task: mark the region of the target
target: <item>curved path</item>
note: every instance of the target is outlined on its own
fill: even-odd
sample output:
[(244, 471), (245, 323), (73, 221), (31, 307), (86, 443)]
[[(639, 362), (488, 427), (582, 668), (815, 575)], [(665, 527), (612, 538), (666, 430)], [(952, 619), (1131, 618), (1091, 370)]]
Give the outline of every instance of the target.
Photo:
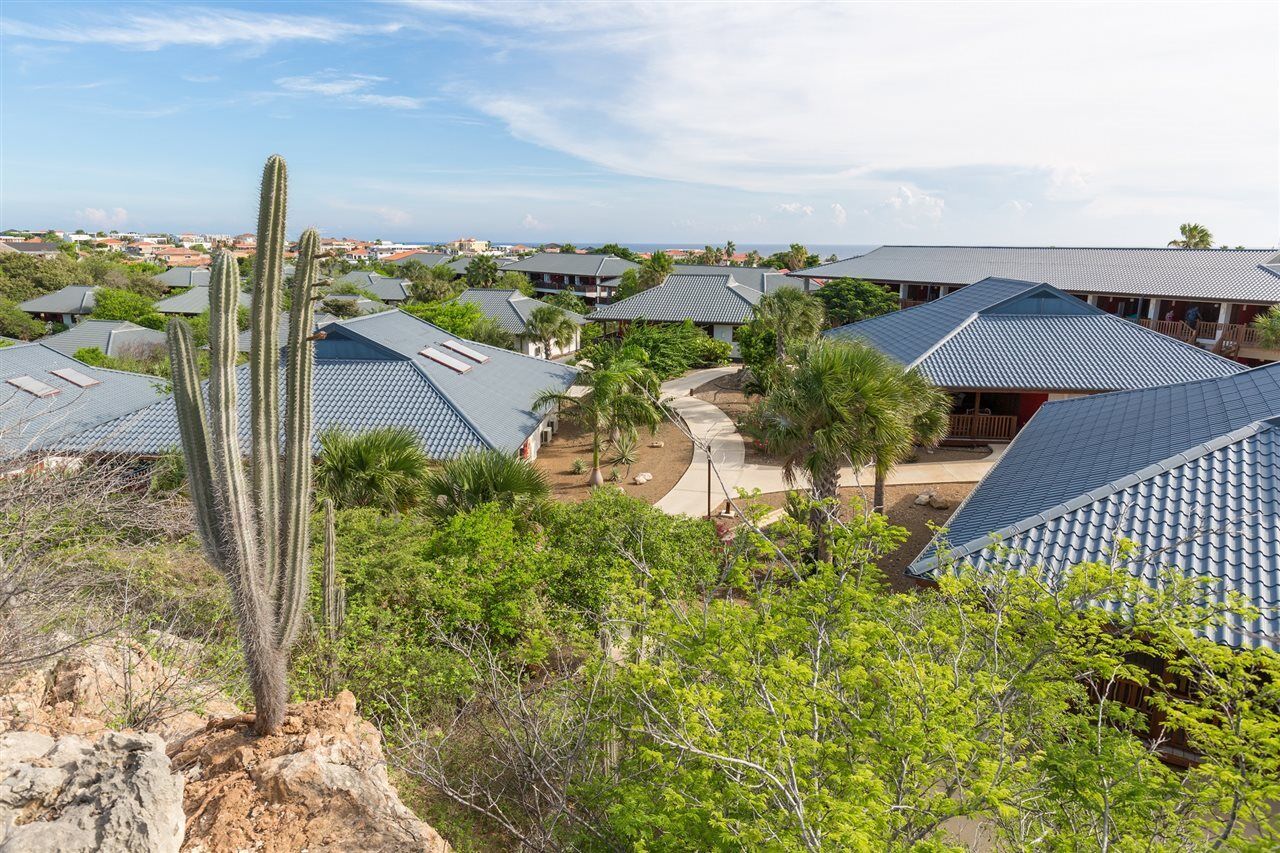
[[(787, 490), (781, 466), (745, 462), (745, 444), (734, 423), (719, 407), (691, 396), (693, 390), (710, 381), (736, 372), (740, 367), (728, 366), (695, 371), (664, 383), (662, 387), (664, 401), (683, 418), (693, 436), (695, 449), (689, 468), (672, 489), (655, 505), (669, 514), (707, 515), (709, 499), (714, 510), (728, 497), (736, 497), (736, 488), (759, 489), (765, 493)], [(990, 455), (980, 460), (930, 463), (926, 462), (900, 466), (892, 471), (887, 481), (888, 485), (921, 485), (978, 482), (1001, 456), (1006, 445), (994, 444)], [(841, 486), (871, 485), (871, 470), (846, 468), (841, 471)], [(708, 449), (714, 469), (708, 477)]]

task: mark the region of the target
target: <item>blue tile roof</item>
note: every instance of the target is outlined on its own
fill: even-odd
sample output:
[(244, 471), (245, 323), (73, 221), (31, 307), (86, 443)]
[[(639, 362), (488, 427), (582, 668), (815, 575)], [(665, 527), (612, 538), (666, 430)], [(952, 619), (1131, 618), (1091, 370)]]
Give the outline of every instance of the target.
[(883, 246), (863, 255), (798, 271), (791, 275), (819, 278), (848, 277), (887, 282), (969, 285), (992, 276), (1048, 282), (1063, 291), (1263, 303), (1280, 302), (1280, 270), (1276, 250), (1198, 250), (1154, 248), (994, 247), (955, 246)]
[(128, 321), (85, 319), (63, 332), (43, 338), (38, 342), (69, 356), (73, 356), (80, 348), (95, 347), (108, 356), (119, 356), (131, 349), (146, 349), (165, 346), (165, 332), (143, 327)]
[[(386, 426), (405, 426), (417, 433), (431, 458), (447, 458), (469, 448), (488, 447), (515, 452), (538, 427), (543, 417), (530, 409), (533, 398), (544, 388), (566, 389), (578, 374), (574, 368), (473, 342), (464, 342), (491, 359), (462, 374), (418, 354), (428, 346), (450, 353), (441, 343), (458, 338), (430, 324), (397, 310), (324, 325), (325, 338), (316, 342), (313, 394), (316, 435), (333, 426), (359, 431)], [(127, 424), (105, 424), (64, 443), (68, 450), (94, 446), (116, 451), (153, 455), (179, 444), (180, 439), (171, 397), (155, 405)], [(247, 429), (247, 366), (240, 369), (242, 428)]]
[(1061, 392), (1118, 390), (1228, 375), (1242, 371), (1240, 365), (1206, 351), (1109, 314), (1046, 284), (989, 278), (935, 301), (827, 331), (828, 337), (864, 340), (909, 366), (917, 367), (938, 385), (951, 388), (992, 389), (1020, 389)]
[[(206, 286), (196, 286), (182, 293), (162, 299), (154, 303), (155, 310), (159, 313), (196, 316), (209, 309), (210, 287)], [(251, 304), (251, 293), (241, 290), (238, 299), (241, 306), (248, 308)]]
[(56, 291), (32, 298), (19, 304), (19, 309), (29, 313), (78, 314), (88, 314), (95, 308), (95, 295), (96, 287), (92, 285), (69, 285)]
[(383, 276), (377, 273), (358, 270), (339, 277), (338, 281), (355, 285), (371, 293), (384, 302), (400, 302), (406, 300), (409, 294), (408, 289), (410, 283), (408, 279), (395, 278)]
[(200, 286), (209, 286), (211, 281), (211, 269), (203, 267), (174, 267), (154, 277), (156, 280), (169, 288), (186, 288)]
[[(1166, 565), (1221, 581), (1221, 589), (1241, 592), (1258, 607), (1271, 609), (1258, 623), (1229, 626), (1214, 636), (1232, 645), (1280, 645), (1280, 504), (1280, 363), (1220, 378), (1081, 398), (1044, 405), (951, 519), (946, 536), (951, 553), (982, 565), (995, 558), (994, 542), (1025, 551), (1011, 555), (1015, 565), (1053, 570), (1082, 560), (1107, 560), (1119, 535), (1138, 541), (1141, 551), (1129, 568), (1147, 578)], [(926, 575), (935, 568), (933, 543), (907, 571), (915, 576)]]
[[(456, 298), (460, 302), (474, 304), (487, 316), (493, 318), (506, 330), (517, 335), (526, 335), (529, 318), (538, 307), (550, 307), (548, 303), (527, 296), (516, 290), (482, 289), (466, 289)], [(581, 325), (587, 322), (583, 316), (571, 311), (561, 309), (574, 322)]]
[(724, 272), (710, 275), (671, 273), (660, 284), (629, 297), (599, 308), (587, 318), (594, 321), (631, 320), (643, 319), (662, 323), (690, 320), (696, 324), (740, 325), (749, 321), (754, 306), (764, 294), (737, 281), (726, 267)]
[[(37, 342), (0, 348), (0, 458), (8, 459), (35, 450), (55, 448), (67, 437), (145, 408), (164, 397), (163, 382), (157, 377), (92, 367)], [(37, 397), (8, 383), (11, 378), (28, 376), (56, 389), (57, 394), (47, 397)], [(70, 368), (97, 380), (101, 383), (83, 388), (50, 372)]]

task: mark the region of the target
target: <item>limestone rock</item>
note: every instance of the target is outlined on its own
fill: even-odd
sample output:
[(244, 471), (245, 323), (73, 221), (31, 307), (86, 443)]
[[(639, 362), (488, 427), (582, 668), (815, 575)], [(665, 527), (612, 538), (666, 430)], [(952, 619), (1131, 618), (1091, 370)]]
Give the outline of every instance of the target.
[(949, 509), (951, 505), (950, 501), (945, 498), (935, 494), (930, 497), (927, 504), (932, 508), (941, 510), (945, 509)]
[(94, 742), (72, 734), (58, 739), (36, 732), (11, 732), (0, 736), (0, 853), (177, 853), (183, 840), (183, 780), (171, 772), (163, 741), (155, 734), (107, 733)]
[(935, 495), (934, 491), (927, 491), (918, 495), (914, 500), (914, 504), (918, 506), (928, 505)]
[(654, 448), (662, 448), (665, 446), (665, 442), (661, 440), (656, 440), (649, 443), (649, 447)]
[(650, 472), (639, 473), (634, 479), (633, 482), (638, 485), (642, 485), (652, 480), (653, 476)]
[(280, 732), (266, 737), (254, 737), (247, 717), (211, 722), (206, 730), (171, 749), (174, 765), (186, 773), (187, 851), (257, 850), (270, 851), (425, 851), (445, 853), (451, 849), (445, 840), (404, 806), (388, 779), (378, 731), (356, 714), (354, 696), (345, 691), (336, 698), (291, 706)]

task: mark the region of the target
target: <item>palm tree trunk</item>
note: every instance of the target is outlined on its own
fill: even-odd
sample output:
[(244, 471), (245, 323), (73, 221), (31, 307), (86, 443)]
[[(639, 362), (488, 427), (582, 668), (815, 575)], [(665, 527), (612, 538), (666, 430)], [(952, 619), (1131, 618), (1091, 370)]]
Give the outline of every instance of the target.
[[(828, 514), (834, 510), (827, 506), (815, 506), (810, 509), (809, 524), (815, 538), (818, 560), (825, 561), (830, 558), (830, 529), (831, 525)], [(822, 502), (839, 498), (839, 464), (827, 463), (814, 475), (813, 486), (816, 498)]]
[(599, 429), (593, 431), (593, 440), (592, 451), (593, 455), (592, 464), (592, 470), (589, 480), (589, 485), (594, 487), (602, 485), (604, 481), (600, 466), (600, 455), (601, 449)]
[(781, 363), (785, 358), (786, 354), (785, 341), (784, 336), (780, 328), (775, 331), (775, 343), (776, 357), (777, 361)]
[(876, 467), (873, 494), (873, 511), (884, 514), (885, 509), (885, 493), (887, 474), (878, 467)]

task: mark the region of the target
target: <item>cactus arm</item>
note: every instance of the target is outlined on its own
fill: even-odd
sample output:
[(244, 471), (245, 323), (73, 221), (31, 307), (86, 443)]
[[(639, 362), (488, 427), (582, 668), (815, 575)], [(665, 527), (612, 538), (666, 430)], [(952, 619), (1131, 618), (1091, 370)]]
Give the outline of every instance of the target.
[(219, 500), (211, 475), (209, 446), (210, 442), (205, 416), (190, 327), (185, 321), (173, 317), (167, 325), (167, 341), (171, 366), (174, 400), (189, 483), (200, 539), (210, 563), (221, 569), (226, 564), (225, 543)]
[(287, 199), (287, 170), (283, 158), (272, 154), (263, 170), (257, 234), (250, 362), (251, 381), (252, 495), (256, 510), (261, 559), (261, 574), (264, 579), (274, 579), (279, 569), (280, 414), (279, 409), (279, 351), (278, 320), (284, 252)]
[(313, 356), (310, 338), (314, 316), (311, 292), (315, 284), (320, 235), (310, 228), (301, 237), (292, 294), (286, 369), (285, 461), (282, 488), (282, 531), (280, 565), (272, 590), (277, 614), (277, 640), (284, 649), (292, 644), (302, 624), (306, 609), (306, 593), (309, 576), (309, 517), (311, 509), (312, 447), (312, 382)]

